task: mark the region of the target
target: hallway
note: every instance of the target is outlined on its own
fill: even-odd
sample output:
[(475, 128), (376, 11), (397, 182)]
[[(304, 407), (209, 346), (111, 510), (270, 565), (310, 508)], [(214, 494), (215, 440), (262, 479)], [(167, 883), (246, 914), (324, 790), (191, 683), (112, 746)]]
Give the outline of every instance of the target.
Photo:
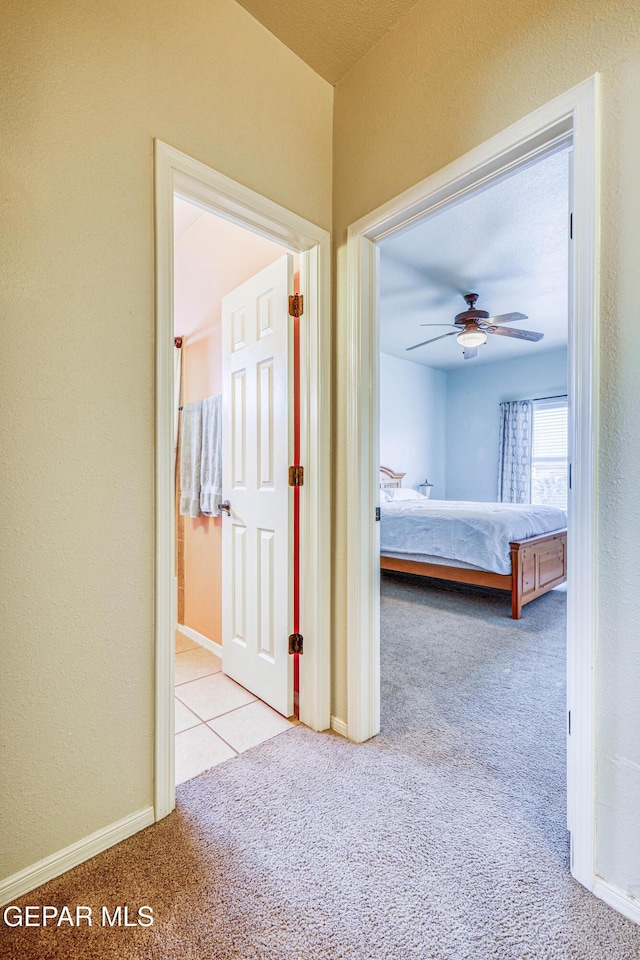
[[(177, 789), (177, 810), (162, 821), (39, 889), (20, 903), (152, 905), (154, 927), (121, 929), (27, 929), (7, 931), (5, 954), (11, 960), (60, 960), (69, 956), (89, 956), (105, 960), (161, 960), (177, 956), (190, 960), (301, 960), (495, 960), (636, 960), (640, 953), (640, 929), (587, 892), (569, 876), (563, 813), (563, 732), (552, 715), (562, 706), (562, 639), (565, 593), (554, 591), (538, 599), (517, 624), (504, 614), (504, 598), (479, 590), (426, 586), (415, 578), (384, 577), (382, 594), (383, 686), (383, 734), (358, 746), (334, 734), (316, 734), (301, 725), (240, 754), (233, 763), (221, 763)], [(447, 674), (452, 669), (467, 677), (457, 691), (449, 688)], [(519, 748), (508, 730), (516, 721), (527, 725)], [(425, 679), (440, 692), (425, 698)]]

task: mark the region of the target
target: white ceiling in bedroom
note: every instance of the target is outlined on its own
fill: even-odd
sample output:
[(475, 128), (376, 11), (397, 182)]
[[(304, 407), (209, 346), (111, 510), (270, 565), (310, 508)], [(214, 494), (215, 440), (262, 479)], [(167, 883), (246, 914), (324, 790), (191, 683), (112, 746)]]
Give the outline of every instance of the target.
[[(544, 353), (567, 344), (568, 264), (568, 195), (569, 153), (566, 149), (549, 156), (488, 187), (380, 243), (380, 344), (382, 352), (443, 370)], [(529, 319), (516, 322), (513, 326), (544, 333), (544, 339), (537, 343), (490, 335), (474, 360), (463, 361), (462, 349), (454, 336), (406, 353), (406, 347), (449, 331), (444, 327), (423, 327), (422, 323), (453, 323), (454, 316), (467, 308), (462, 295), (469, 292), (480, 294), (476, 308), (489, 311), (491, 316), (514, 311), (525, 313)]]

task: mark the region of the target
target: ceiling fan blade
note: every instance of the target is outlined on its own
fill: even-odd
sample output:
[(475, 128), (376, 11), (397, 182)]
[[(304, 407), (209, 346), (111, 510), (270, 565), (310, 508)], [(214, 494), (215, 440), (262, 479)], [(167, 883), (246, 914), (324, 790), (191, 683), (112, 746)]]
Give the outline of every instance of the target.
[(432, 343), (450, 336), (454, 335), (456, 331), (451, 331), (451, 332), (432, 339), (421, 342), (414, 345), (405, 350), (409, 351), (416, 349), (427, 344)]
[(542, 340), (544, 336), (542, 333), (505, 327), (493, 325), (484, 328), (485, 332), (489, 334), (493, 334), (515, 338), (535, 342)]
[(515, 312), (505, 314), (487, 318), (486, 323), (491, 324), (511, 322), (527, 319), (529, 317), (523, 313)]
[(466, 360), (474, 359), (477, 355), (478, 351), (478, 347), (468, 347), (463, 350), (463, 359)]
[(440, 324), (424, 323), (419, 325), (422, 325), (420, 326), (442, 327), (448, 327), (450, 328), (455, 326), (455, 324)]

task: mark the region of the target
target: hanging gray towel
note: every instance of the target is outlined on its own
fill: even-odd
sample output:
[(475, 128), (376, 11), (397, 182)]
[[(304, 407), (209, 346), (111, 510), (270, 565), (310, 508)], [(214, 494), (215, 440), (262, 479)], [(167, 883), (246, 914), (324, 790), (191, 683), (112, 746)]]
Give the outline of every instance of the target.
[(185, 405), (182, 411), (180, 462), (180, 514), (196, 518), (200, 516), (202, 432), (202, 414), (203, 402), (199, 401)]
[(218, 506), (222, 497), (222, 399), (221, 395), (205, 399), (202, 403), (202, 447), (200, 485), (200, 508), (203, 515), (214, 516), (218, 514)]

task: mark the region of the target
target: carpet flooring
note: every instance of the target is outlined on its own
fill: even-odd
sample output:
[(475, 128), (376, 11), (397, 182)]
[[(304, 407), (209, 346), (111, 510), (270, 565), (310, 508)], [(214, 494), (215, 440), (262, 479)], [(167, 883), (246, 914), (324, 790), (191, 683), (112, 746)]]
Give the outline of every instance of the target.
[(439, 585), (393, 574), (384, 576), (382, 606), (382, 734), (370, 743), (356, 746), (337, 736), (296, 727), (179, 787), (177, 810), (166, 819), (23, 898), (19, 903), (106, 906), (151, 904), (156, 922), (149, 928), (0, 928), (0, 955), (15, 960), (184, 958), (195, 960), (639, 960), (640, 929), (589, 894), (568, 874), (564, 803), (564, 641), (565, 595), (554, 591), (527, 607), (521, 622), (511, 622), (505, 597), (478, 589)]

